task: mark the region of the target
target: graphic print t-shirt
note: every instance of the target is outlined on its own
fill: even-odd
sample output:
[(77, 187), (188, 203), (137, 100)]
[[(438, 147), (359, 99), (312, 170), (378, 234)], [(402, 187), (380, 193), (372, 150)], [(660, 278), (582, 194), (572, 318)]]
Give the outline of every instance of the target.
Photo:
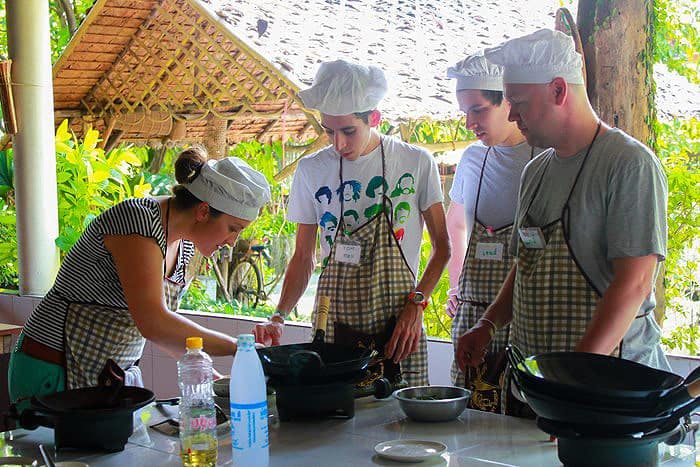
[[(355, 231), (382, 210), (382, 193), (389, 197), (395, 235), (413, 272), (417, 273), (423, 228), (421, 212), (443, 199), (436, 160), (426, 150), (402, 142), (393, 138), (382, 137), (385, 159), (385, 177), (382, 177), (382, 159), (380, 146), (354, 161), (343, 160), (343, 183), (339, 182), (340, 156), (331, 145), (299, 161), (289, 198), (287, 219), (292, 222), (319, 225), (322, 263), (324, 265), (342, 218), (348, 231)], [(341, 213), (341, 195), (345, 212)]]

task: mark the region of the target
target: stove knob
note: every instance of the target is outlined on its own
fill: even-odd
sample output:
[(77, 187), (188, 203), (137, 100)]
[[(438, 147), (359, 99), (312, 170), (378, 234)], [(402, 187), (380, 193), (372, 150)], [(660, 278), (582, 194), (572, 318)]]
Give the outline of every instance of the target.
[(393, 387), (390, 382), (387, 378), (380, 378), (375, 380), (373, 384), (374, 390), (374, 394), (377, 399), (383, 399), (389, 397), (393, 392)]

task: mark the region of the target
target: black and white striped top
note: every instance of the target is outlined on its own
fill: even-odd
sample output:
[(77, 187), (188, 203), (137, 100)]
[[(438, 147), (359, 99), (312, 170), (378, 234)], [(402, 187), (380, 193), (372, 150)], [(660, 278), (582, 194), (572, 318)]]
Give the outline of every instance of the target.
[[(38, 306), (29, 317), (24, 327), (24, 332), (33, 339), (59, 351), (64, 351), (64, 326), (67, 309), (70, 303), (93, 304), (121, 309), (127, 308), (123, 290), (110, 252), (105, 248), (103, 240), (105, 235), (130, 235), (135, 234), (155, 239), (164, 255), (166, 251), (164, 220), (157, 201), (152, 198), (127, 199), (109, 209), (93, 220), (65, 258), (58, 273), (55, 283)], [(186, 267), (194, 253), (194, 246), (191, 241), (182, 240), (176, 266), (170, 280), (177, 283), (184, 283)]]

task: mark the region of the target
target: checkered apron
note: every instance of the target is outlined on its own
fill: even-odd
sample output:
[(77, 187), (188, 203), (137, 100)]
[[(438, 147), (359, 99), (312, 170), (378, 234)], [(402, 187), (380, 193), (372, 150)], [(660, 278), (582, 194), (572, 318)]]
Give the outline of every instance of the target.
[[(380, 213), (353, 232), (346, 232), (342, 217), (336, 235), (328, 257), (328, 261), (322, 272), (318, 282), (316, 300), (323, 295), (331, 297), (326, 336), (326, 342), (335, 342), (334, 323), (342, 323), (359, 332), (374, 335), (384, 332), (390, 318), (398, 315), (407, 303), (407, 297), (415, 286), (415, 278), (394, 235), (392, 224), (385, 209)], [(401, 362), (401, 369), (407, 382), (411, 385), (428, 385), (427, 347), (426, 330), (422, 331), (418, 350)], [(361, 246), (361, 256), (359, 264), (344, 263), (334, 259), (338, 242), (348, 238)], [(385, 196), (383, 200), (385, 208), (391, 205), (391, 201)], [(381, 142), (382, 163), (384, 175), (384, 153)], [(340, 179), (342, 184), (342, 159), (340, 169)], [(316, 310), (312, 317), (315, 324)]]
[[(579, 266), (575, 256), (568, 243), (569, 202), (594, 141), (594, 137), (579, 170), (559, 219), (541, 228), (546, 245), (542, 249), (528, 248), (519, 240), (516, 274), (513, 295), (513, 315), (510, 339), (526, 356), (549, 352), (572, 351), (582, 338), (594, 314), (601, 295)], [(522, 227), (534, 226), (528, 216), (529, 209), (537, 195), (542, 183), (541, 179), (524, 214)], [(513, 414), (510, 401), (506, 400), (505, 414)], [(511, 385), (505, 385), (504, 391)]]
[[(145, 340), (137, 328), (128, 309), (89, 304), (71, 303), (68, 308), (65, 325), (66, 389), (93, 386), (97, 385), (97, 377), (104, 367), (107, 360), (111, 358), (122, 368), (126, 370), (137, 364), (142, 355)], [(163, 284), (164, 299), (169, 310), (176, 311), (185, 286), (184, 281), (178, 281), (164, 277)], [(175, 269), (179, 271), (183, 267), (179, 262)], [(176, 271), (172, 277), (179, 277), (179, 273)]]
[(143, 351), (145, 340), (138, 330), (128, 310), (91, 304), (71, 303), (68, 308), (65, 325), (66, 383), (66, 389), (94, 386), (98, 384), (97, 378), (109, 357), (122, 368), (126, 369), (136, 364)]
[[(494, 230), (478, 220), (478, 209), (484, 170), (491, 149), (490, 146), (485, 155), (480, 175), (475, 203), (473, 228), (469, 240), (464, 262), (459, 280), (458, 297), (458, 309), (452, 324), (451, 333), (454, 347), (456, 350), (459, 337), (472, 327), (484, 313), (486, 308), (495, 298), (512, 266), (514, 258), (510, 253), (508, 247), (513, 229), (513, 224)], [(451, 373), (453, 384), (473, 390), (468, 407), (490, 412), (500, 412), (500, 391), (506, 361), (504, 351), (508, 342), (509, 328), (506, 326), (496, 332), (488, 348), (484, 363), (475, 368), (469, 368), (466, 376), (459, 368), (455, 359), (452, 364)], [(476, 258), (476, 252), (478, 243), (497, 244), (503, 245), (503, 256), (497, 260)]]

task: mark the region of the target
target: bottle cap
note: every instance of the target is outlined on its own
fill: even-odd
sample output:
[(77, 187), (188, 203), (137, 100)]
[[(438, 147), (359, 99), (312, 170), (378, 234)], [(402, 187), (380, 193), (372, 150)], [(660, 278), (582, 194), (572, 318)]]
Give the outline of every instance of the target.
[(238, 348), (254, 348), (255, 342), (255, 338), (253, 334), (242, 334), (237, 337), (238, 341)]
[(189, 349), (203, 348), (203, 339), (200, 337), (188, 337), (186, 340), (186, 348)]

